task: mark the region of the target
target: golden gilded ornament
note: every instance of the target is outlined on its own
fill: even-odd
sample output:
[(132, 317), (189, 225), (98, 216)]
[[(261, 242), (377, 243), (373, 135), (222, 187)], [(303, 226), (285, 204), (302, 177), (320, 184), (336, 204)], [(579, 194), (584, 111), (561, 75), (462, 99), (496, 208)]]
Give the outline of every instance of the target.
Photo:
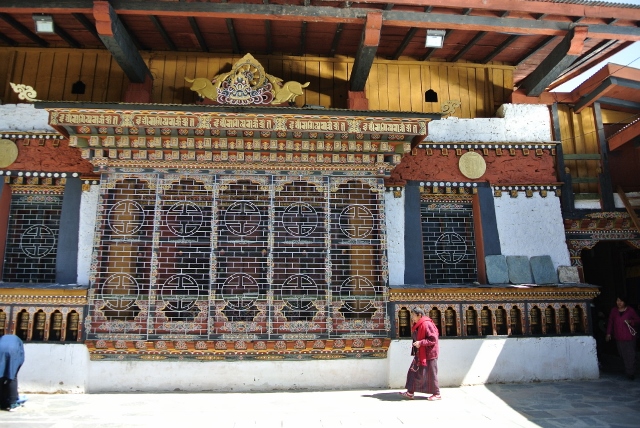
[(16, 144), (12, 141), (7, 139), (0, 139), (0, 168), (4, 168), (9, 166), (14, 163), (17, 158), (18, 154), (18, 148)]
[(459, 168), (461, 173), (466, 177), (470, 179), (476, 179), (481, 177), (485, 174), (486, 170), (486, 163), (484, 159), (481, 155), (476, 152), (467, 152), (460, 157), (459, 162)]

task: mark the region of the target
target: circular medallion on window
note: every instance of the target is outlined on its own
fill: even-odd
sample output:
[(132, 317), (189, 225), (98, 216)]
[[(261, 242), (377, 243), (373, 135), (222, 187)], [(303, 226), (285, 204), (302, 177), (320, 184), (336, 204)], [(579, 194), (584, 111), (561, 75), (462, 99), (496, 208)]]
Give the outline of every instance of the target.
[(129, 199), (120, 201), (113, 205), (109, 212), (108, 219), (108, 225), (115, 234), (120, 235), (130, 235), (136, 233), (142, 228), (144, 221), (144, 209), (138, 202)]
[(175, 235), (184, 237), (193, 235), (198, 232), (202, 225), (203, 219), (202, 211), (195, 203), (187, 201), (182, 202), (178, 202), (171, 206), (166, 212), (165, 220), (168, 228)]
[(370, 210), (366, 206), (360, 205), (350, 205), (345, 207), (341, 213), (339, 219), (340, 228), (344, 234), (351, 238), (358, 239), (363, 239), (370, 235), (374, 226), (374, 217)]
[(131, 275), (125, 274), (115, 274), (107, 278), (100, 288), (100, 293), (105, 302), (105, 306), (111, 310), (120, 311), (129, 309), (133, 306), (138, 297), (139, 291), (139, 286), (136, 280)]
[(311, 234), (316, 228), (319, 221), (317, 212), (311, 205), (304, 203), (293, 203), (286, 208), (282, 215), (282, 222), (283, 226), (288, 233), (293, 236), (303, 237)]
[(446, 232), (441, 235), (436, 242), (436, 254), (444, 263), (451, 264), (457, 263), (465, 257), (467, 249), (466, 242), (462, 236), (453, 232)]
[(40, 258), (45, 256), (54, 251), (56, 243), (56, 237), (53, 231), (49, 228), (43, 225), (38, 225), (30, 227), (23, 232), (20, 242), (20, 248), (25, 255), (35, 258)]
[(246, 201), (240, 201), (232, 204), (226, 211), (224, 215), (224, 222), (228, 231), (233, 234), (239, 236), (246, 236), (250, 235), (257, 230), (260, 225), (261, 219), (261, 213), (257, 206), (250, 202)]

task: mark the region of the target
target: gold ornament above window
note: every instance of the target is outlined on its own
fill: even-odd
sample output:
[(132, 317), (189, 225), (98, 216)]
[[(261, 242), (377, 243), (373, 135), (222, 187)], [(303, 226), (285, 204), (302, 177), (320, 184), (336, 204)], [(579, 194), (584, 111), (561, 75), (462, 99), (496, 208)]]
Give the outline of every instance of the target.
[(254, 59), (251, 54), (247, 54), (235, 64), (230, 72), (218, 74), (211, 79), (201, 77), (191, 78), (185, 77), (186, 82), (191, 83), (191, 90), (198, 93), (201, 97), (209, 99), (219, 104), (228, 105), (273, 105), (285, 103), (293, 104), (298, 96), (303, 95), (303, 89), (308, 86), (309, 82), (302, 84), (295, 81), (290, 81), (283, 83), (282, 79), (266, 73), (260, 63)]

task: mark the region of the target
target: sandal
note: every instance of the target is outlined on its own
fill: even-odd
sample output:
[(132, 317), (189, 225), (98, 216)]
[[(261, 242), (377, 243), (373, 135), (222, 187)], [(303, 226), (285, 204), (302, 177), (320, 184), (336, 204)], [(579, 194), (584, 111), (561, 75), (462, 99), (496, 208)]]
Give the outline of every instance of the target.
[(430, 401), (435, 401), (440, 400), (442, 399), (441, 395), (435, 395), (435, 394), (433, 395), (428, 397), (427, 400)]
[(414, 399), (414, 394), (408, 392), (408, 391), (406, 392), (399, 392), (399, 396), (400, 395), (405, 398), (410, 399)]

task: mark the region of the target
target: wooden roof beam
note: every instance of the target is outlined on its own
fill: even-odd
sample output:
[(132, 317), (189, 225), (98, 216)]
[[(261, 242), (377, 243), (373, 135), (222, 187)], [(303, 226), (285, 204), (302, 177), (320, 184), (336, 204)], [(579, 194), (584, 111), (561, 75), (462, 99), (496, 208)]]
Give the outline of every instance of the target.
[(18, 46), (18, 43), (14, 40), (7, 36), (2, 33), (0, 33), (0, 41), (1, 41), (9, 46), (13, 47)]
[(58, 25), (54, 25), (54, 33), (72, 47), (78, 49), (82, 47), (82, 45)]
[(455, 62), (462, 58), (468, 51), (484, 37), (487, 33), (486, 31), (482, 31), (478, 33), (477, 33), (470, 42), (466, 43), (463, 49), (462, 49), (449, 61), (454, 62)]
[(486, 64), (497, 56), (505, 49), (510, 45), (516, 41), (520, 36), (514, 35), (508, 37), (508, 38), (492, 51), (493, 52), (479, 62)]
[(372, 12), (367, 15), (365, 27), (364, 27), (360, 44), (355, 59), (350, 79), (350, 91), (357, 92), (364, 91), (365, 85), (375, 56), (379, 45), (382, 25), (382, 14), (378, 12)]
[(637, 120), (632, 123), (615, 134), (607, 139), (608, 146), (610, 151), (612, 151), (620, 147), (630, 141), (640, 136), (640, 120)]
[(0, 13), (0, 19), (2, 19), (10, 25), (19, 32), (37, 44), (42, 47), (47, 47), (50, 45), (46, 41), (38, 36), (25, 26), (21, 23), (14, 19), (13, 17), (6, 13)]
[(306, 45), (307, 31), (307, 22), (303, 20), (301, 27), (300, 43), (299, 52), (299, 56), (303, 56), (305, 52)]
[(343, 25), (344, 24), (340, 23), (337, 26), (336, 31), (334, 35), (329, 55), (333, 57), (334, 56), (340, 41), (343, 29)]
[(108, 1), (95, 1), (94, 4), (93, 14), (96, 21), (96, 29), (102, 42), (116, 60), (131, 82), (136, 83), (143, 83), (147, 77), (152, 77), (151, 73), (125, 28), (120, 21), (115, 11)]
[(95, 25), (82, 13), (72, 13), (72, 15), (76, 20), (82, 24), (84, 28), (92, 34), (98, 41), (102, 42), (98, 33), (96, 30)]
[[(407, 6), (427, 6), (463, 9), (467, 8), (494, 11), (501, 11), (505, 10), (535, 14), (566, 16), (583, 16), (588, 18), (619, 19), (640, 21), (640, 8), (616, 3), (610, 5), (595, 1), (593, 5), (583, 2), (572, 3), (529, 0), (393, 0), (393, 4), (386, 0), (365, 0), (369, 4), (377, 4), (384, 8), (388, 5)], [(57, 13), (67, 13), (71, 12), (90, 13), (93, 7), (93, 0), (59, 0), (48, 2), (40, 0), (2, 0), (0, 7), (0, 12), (17, 13), (25, 13), (29, 14), (34, 12)], [(143, 0), (111, 0), (113, 7), (120, 13), (121, 6), (125, 4), (148, 3), (147, 10), (162, 10), (174, 8), (176, 4), (182, 4), (184, 9), (193, 8), (196, 12), (203, 6), (211, 3), (147, 1)], [(335, 3), (335, 0), (317, 0), (317, 4), (328, 3)]]
[(572, 29), (552, 52), (541, 62), (539, 66), (522, 81), (520, 86), (528, 96), (539, 96), (558, 76), (580, 56), (584, 47), (584, 42), (589, 28), (582, 26)]
[(193, 32), (197, 39), (201, 49), (204, 53), (209, 51), (209, 49), (200, 29), (194, 17), (188, 17), (188, 20), (191, 28)]
[(171, 39), (169, 35), (162, 24), (159, 20), (157, 16), (153, 15), (148, 16), (160, 34), (168, 48), (173, 51), (177, 50), (175, 43)]
[(397, 49), (396, 51), (390, 59), (391, 59), (395, 60), (399, 58), (402, 53), (406, 48), (415, 35), (415, 34), (418, 30), (419, 29), (415, 27), (411, 27), (406, 34), (403, 40), (400, 45)]

